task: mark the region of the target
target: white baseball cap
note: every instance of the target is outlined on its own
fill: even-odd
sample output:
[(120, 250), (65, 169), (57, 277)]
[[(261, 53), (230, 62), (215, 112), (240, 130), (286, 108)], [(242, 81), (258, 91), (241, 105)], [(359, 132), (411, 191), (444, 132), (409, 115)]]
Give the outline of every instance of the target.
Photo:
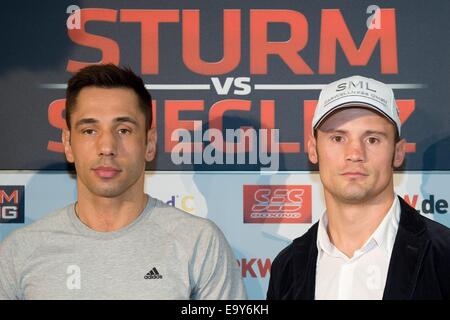
[(346, 78), (340, 79), (325, 86), (321, 91), (312, 122), (312, 129), (313, 133), (320, 125), (326, 117), (336, 110), (351, 107), (356, 107), (367, 108), (375, 111), (384, 116), (396, 126), (399, 137), (401, 132), (401, 126), (398, 109), (394, 97), (393, 91), (390, 87), (383, 83), (373, 79), (356, 75)]

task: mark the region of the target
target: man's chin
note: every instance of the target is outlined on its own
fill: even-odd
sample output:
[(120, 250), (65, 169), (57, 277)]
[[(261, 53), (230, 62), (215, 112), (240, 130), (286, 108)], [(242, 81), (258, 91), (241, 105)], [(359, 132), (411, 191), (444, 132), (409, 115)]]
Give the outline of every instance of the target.
[(356, 204), (365, 202), (369, 197), (368, 198), (368, 193), (364, 192), (365, 193), (360, 192), (362, 193), (352, 193), (341, 195), (341, 200), (345, 203), (352, 204)]
[(91, 190), (92, 193), (99, 197), (108, 198), (114, 198), (120, 196), (124, 191), (120, 189), (114, 188), (96, 188), (95, 190)]
[(362, 188), (358, 188), (354, 186), (353, 188), (348, 188), (347, 187), (346, 192), (342, 193), (339, 194), (339, 197), (342, 202), (350, 204), (355, 204), (365, 202), (369, 197), (370, 190), (366, 190)]

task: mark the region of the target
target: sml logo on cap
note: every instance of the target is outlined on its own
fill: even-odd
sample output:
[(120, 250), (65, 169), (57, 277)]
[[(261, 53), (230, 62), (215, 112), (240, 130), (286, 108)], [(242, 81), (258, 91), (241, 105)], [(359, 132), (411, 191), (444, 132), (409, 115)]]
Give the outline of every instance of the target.
[(352, 76), (352, 77), (341, 79), (331, 83), (324, 87), (321, 92), (319, 98), (313, 118), (312, 127), (313, 133), (330, 114), (336, 110), (351, 107), (359, 107), (371, 109), (390, 120), (396, 126), (399, 136), (401, 132), (401, 124), (399, 116), (399, 112), (395, 100), (393, 90), (387, 85), (379, 81), (373, 79), (360, 76)]
[(7, 186), (0, 186), (0, 223), (24, 223), (25, 211), (24, 213), (25, 201), (25, 190), (24, 186), (9, 185)]

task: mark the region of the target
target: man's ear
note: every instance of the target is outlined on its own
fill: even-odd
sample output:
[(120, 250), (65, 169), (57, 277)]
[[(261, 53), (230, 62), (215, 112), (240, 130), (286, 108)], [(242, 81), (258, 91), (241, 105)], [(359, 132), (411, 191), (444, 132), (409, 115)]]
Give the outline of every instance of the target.
[(67, 129), (63, 129), (62, 134), (62, 142), (64, 147), (64, 151), (67, 161), (71, 163), (74, 163), (74, 159), (71, 145), (70, 140), (71, 131)]
[(147, 131), (147, 143), (145, 157), (146, 161), (150, 162), (151, 161), (155, 158), (156, 153), (156, 149), (157, 135), (156, 128), (151, 128), (151, 129)]
[(406, 141), (407, 140), (403, 139), (396, 143), (395, 148), (393, 163), (394, 168), (396, 168), (400, 167), (403, 163), (405, 157), (406, 151)]
[(317, 144), (316, 138), (314, 138), (314, 136), (310, 134), (308, 142), (308, 157), (311, 163), (316, 164), (318, 163)]

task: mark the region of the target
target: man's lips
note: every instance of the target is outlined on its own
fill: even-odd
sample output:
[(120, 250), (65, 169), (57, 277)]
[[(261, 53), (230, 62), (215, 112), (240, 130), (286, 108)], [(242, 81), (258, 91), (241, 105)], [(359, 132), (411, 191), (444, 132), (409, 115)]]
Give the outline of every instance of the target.
[(118, 175), (118, 174), (122, 171), (118, 169), (113, 167), (105, 166), (101, 166), (93, 168), (93, 171), (101, 178), (112, 178)]
[(364, 177), (368, 176), (368, 174), (363, 172), (357, 171), (349, 171), (341, 174), (341, 175), (352, 178), (357, 178)]

